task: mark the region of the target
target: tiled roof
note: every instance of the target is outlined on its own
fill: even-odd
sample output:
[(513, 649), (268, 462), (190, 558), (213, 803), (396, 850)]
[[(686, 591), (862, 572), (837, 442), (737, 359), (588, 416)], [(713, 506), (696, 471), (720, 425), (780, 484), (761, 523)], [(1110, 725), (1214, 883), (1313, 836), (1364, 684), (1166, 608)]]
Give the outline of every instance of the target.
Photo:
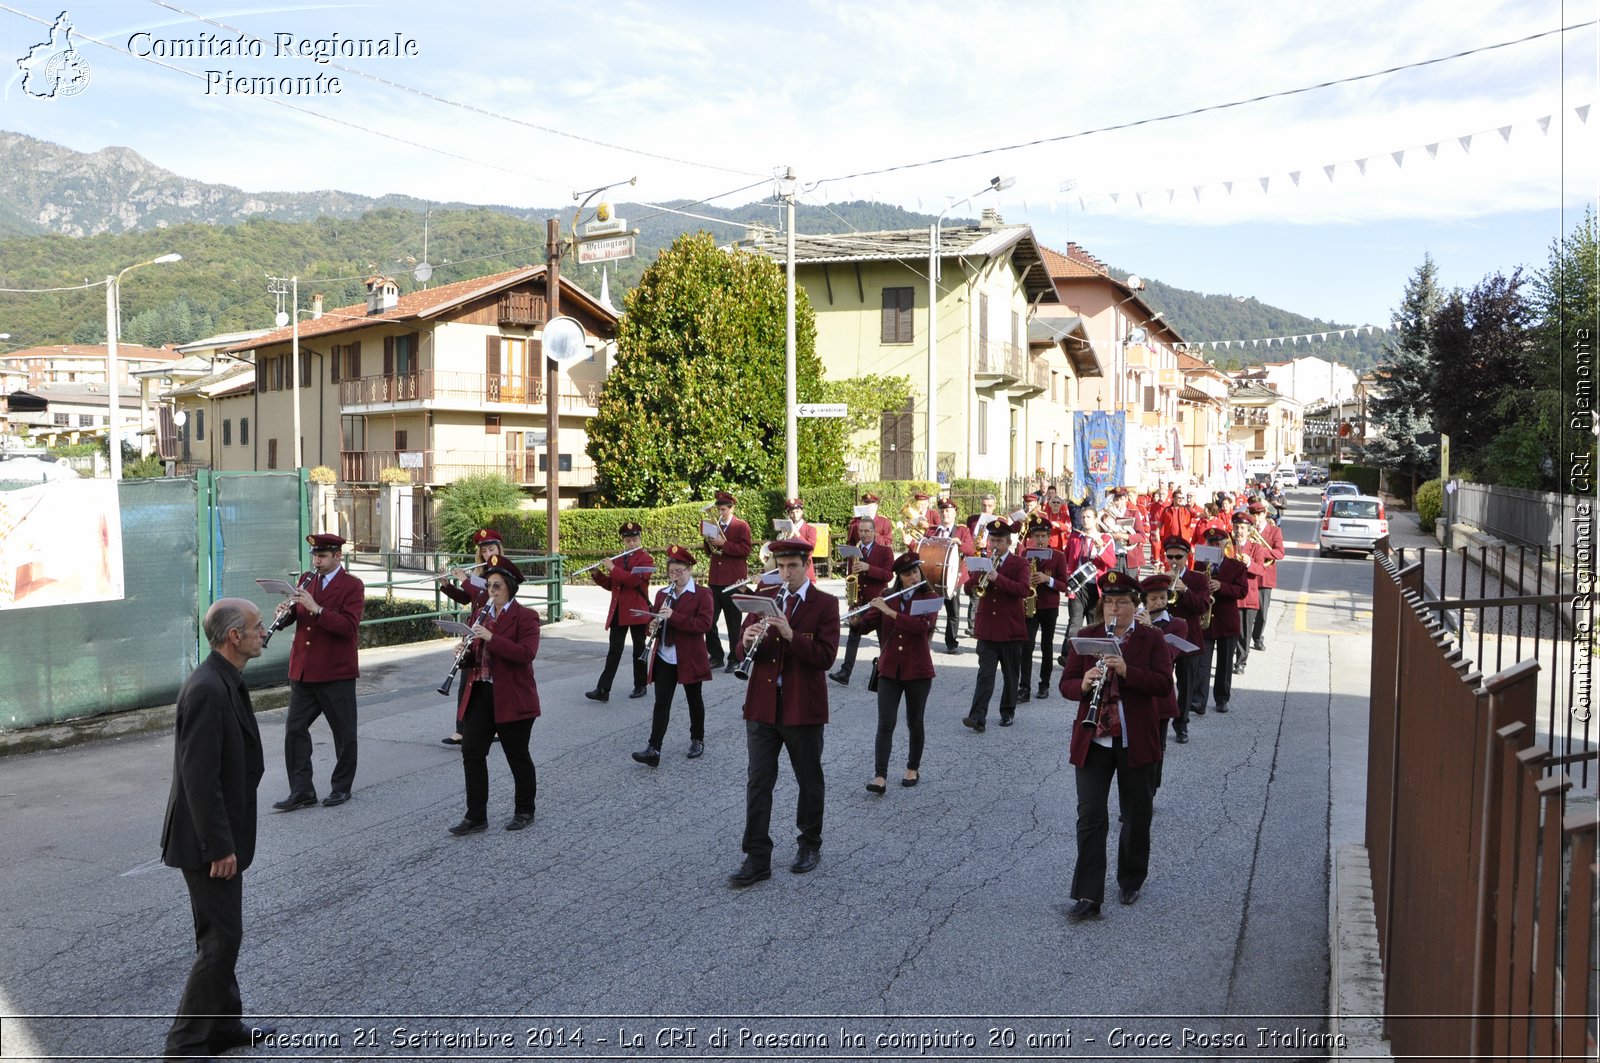
[(1048, 271), (1053, 278), (1092, 278), (1105, 277), (1109, 275), (1108, 269), (1085, 253), (1075, 244), (1068, 243), (1068, 253), (1064, 254), (1049, 248), (1041, 248)]
[(1222, 400), (1189, 385), (1185, 385), (1178, 391), (1178, 400), (1199, 404), (1207, 404), (1222, 405)]
[[(44, 345), (7, 352), (0, 355), (0, 361), (6, 361), (55, 358), (79, 358), (103, 361), (108, 357), (106, 344), (92, 345), (66, 344), (62, 345)], [(182, 356), (175, 351), (162, 347), (152, 348), (118, 341), (118, 360), (176, 361)]]

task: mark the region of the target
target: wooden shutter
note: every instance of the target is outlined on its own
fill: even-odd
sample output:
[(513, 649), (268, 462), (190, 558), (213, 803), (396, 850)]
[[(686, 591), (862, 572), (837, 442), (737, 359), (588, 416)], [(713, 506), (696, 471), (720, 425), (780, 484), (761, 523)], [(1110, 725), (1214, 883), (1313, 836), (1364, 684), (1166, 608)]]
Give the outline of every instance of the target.
[(914, 288), (907, 287), (900, 289), (898, 321), (897, 322), (897, 342), (906, 343), (912, 342), (914, 338)]
[(346, 347), (347, 355), (349, 359), (347, 366), (347, 377), (351, 379), (359, 379), (361, 375), (361, 343), (356, 341)]
[(267, 466), (269, 470), (277, 468), (277, 438), (271, 438), (266, 442), (268, 443)]
[(330, 382), (336, 384), (340, 382), (341, 363), (341, 359), (343, 355), (343, 347), (339, 345), (333, 345), (331, 348), (330, 363)]
[(486, 336), (485, 372), (486, 376), (495, 377), (501, 375), (501, 337), (496, 335)]
[(1144, 402), (1144, 411), (1153, 413), (1156, 409), (1156, 388), (1152, 386), (1147, 386), (1143, 388)]
[(978, 336), (980, 348), (987, 347), (988, 337), (989, 299), (987, 293), (980, 293), (979, 307)]
[(408, 449), (407, 445), (408, 441), (408, 432), (405, 430), (395, 430), (394, 435), (394, 444), (396, 451), (402, 451)]
[(880, 339), (880, 343), (892, 343), (897, 342), (898, 325), (898, 289), (884, 288), (882, 292), (882, 301)]
[(394, 360), (395, 356), (394, 345), (394, 337), (387, 335), (384, 339), (384, 359), (383, 376), (392, 377), (395, 371)]

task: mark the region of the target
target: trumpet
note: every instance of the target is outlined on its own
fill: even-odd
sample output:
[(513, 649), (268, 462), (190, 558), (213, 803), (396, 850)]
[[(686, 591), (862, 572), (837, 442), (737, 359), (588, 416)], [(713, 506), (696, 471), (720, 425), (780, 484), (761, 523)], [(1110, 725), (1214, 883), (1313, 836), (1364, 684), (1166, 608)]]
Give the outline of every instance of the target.
[[(463, 637), (457, 649), (451, 668), (436, 691), (442, 696), (448, 696), (455, 678), (471, 651), (472, 637), (470, 634)], [(468, 623), (469, 628), (474, 627), (481, 622), (488, 609), (487, 602)]]
[[(1104, 657), (1099, 658), (1102, 670), (1091, 691), (1090, 702), (1081, 726), (1092, 729), (1098, 730), (1102, 697), (1109, 672), (1104, 663)], [(1106, 630), (1107, 637), (1116, 638), (1116, 624), (1114, 619), (1107, 619)]]
[(989, 584), (994, 573), (998, 568), (999, 563), (1003, 558), (1003, 554), (1001, 558), (990, 557), (992, 565), (991, 570), (983, 574), (973, 592), (974, 597), (981, 598), (988, 594)]
[[(926, 579), (919, 581), (911, 586), (882, 597), (885, 602), (890, 601), (911, 593), (926, 585)], [(867, 611), (873, 607), (870, 602), (857, 608), (852, 609), (841, 617), (842, 622)]]
[[(290, 626), (294, 621), (294, 607), (291, 598), (286, 598), (278, 607), (273, 621), (263, 636), (262, 646), (264, 650), (269, 643), (273, 634)], [(296, 592), (305, 590), (314, 574), (313, 570), (302, 574), (297, 583)]]
[(619, 553), (603, 560), (584, 567), (571, 573), (572, 576), (577, 576), (611, 563), (643, 548), (637, 547)]
[(748, 681), (754, 669), (757, 654), (761, 643), (766, 635), (771, 623), (771, 617), (763, 617), (754, 628), (755, 635), (745, 656), (735, 669), (734, 674), (736, 678), (742, 681)]

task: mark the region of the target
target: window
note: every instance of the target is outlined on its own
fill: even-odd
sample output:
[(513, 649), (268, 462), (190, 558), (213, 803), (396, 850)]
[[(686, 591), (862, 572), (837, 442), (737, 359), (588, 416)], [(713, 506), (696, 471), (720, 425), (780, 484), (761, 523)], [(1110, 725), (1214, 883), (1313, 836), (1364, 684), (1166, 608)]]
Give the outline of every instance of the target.
[(249, 445), (250, 441), (249, 427), (250, 428), (249, 418), (241, 418), (240, 423), (240, 445)]
[(1328, 515), (1334, 518), (1380, 520), (1379, 503), (1375, 501), (1351, 499), (1336, 499), (1330, 503)]
[[(572, 455), (567, 453), (558, 454), (558, 472), (567, 473), (572, 471)], [(548, 454), (540, 450), (538, 458), (538, 468), (540, 472), (546, 471), (548, 464)]]
[(977, 453), (981, 455), (988, 455), (988, 408), (989, 404), (987, 400), (979, 400), (977, 404)]
[(58, 426), (70, 426), (70, 415), (65, 413), (55, 413), (53, 416), (53, 423)]
[(80, 414), (78, 423), (80, 427), (92, 427), (94, 423), (94, 419), (93, 415), (85, 414)]
[(1253, 449), (1260, 451), (1265, 449), (1265, 433), (1264, 429), (1257, 429), (1254, 433), (1254, 442)]
[(205, 411), (201, 409), (196, 411), (195, 416), (196, 429), (195, 434), (196, 441), (203, 441), (205, 438)]
[(347, 415), (341, 418), (341, 436), (343, 449), (347, 451), (364, 451), (366, 447), (366, 421), (364, 417)]
[(1143, 407), (1145, 412), (1155, 412), (1157, 409), (1157, 399), (1156, 388), (1152, 386), (1147, 386), (1143, 388)]
[(340, 381), (341, 360), (343, 356), (343, 347), (339, 345), (333, 345), (330, 350), (329, 364), (330, 368), (330, 382), (336, 384)]
[(301, 388), (308, 388), (312, 381), (312, 374), (311, 353), (308, 351), (302, 351), (300, 355), (300, 384)]
[(276, 438), (270, 438), (267, 442), (267, 469), (272, 470), (277, 469), (277, 454), (278, 450)]
[(400, 451), (408, 449), (408, 432), (405, 430), (395, 430), (394, 435), (394, 450)]
[(914, 338), (913, 310), (914, 304), (914, 289), (908, 286), (882, 289), (881, 334), (880, 343), (912, 343)]
[(232, 419), (224, 419), (222, 426), (222, 444), (227, 447), (232, 445)]
[(384, 376), (408, 376), (415, 371), (415, 333), (384, 338)]
[(484, 418), (484, 430), (486, 434), (499, 434), (501, 430), (501, 417), (497, 414), (486, 414)]

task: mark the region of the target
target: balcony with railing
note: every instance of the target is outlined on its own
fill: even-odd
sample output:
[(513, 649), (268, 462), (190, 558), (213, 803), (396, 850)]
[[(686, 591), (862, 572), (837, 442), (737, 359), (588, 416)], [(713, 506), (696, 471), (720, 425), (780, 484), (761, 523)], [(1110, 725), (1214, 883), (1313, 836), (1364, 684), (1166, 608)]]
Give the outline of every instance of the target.
[(1235, 408), (1232, 412), (1232, 424), (1236, 427), (1270, 427), (1272, 423), (1269, 411), (1258, 408)]
[[(416, 404), (416, 408), (451, 408), (480, 409), (486, 404), (500, 404), (542, 409), (545, 403), (545, 382), (542, 376), (421, 370), (412, 373), (368, 376), (340, 381), (340, 403), (342, 408)], [(600, 382), (577, 382), (563, 378), (559, 406), (561, 412), (593, 416), (603, 387)]]
[(1007, 388), (1011, 393), (1025, 399), (1045, 393), (1050, 388), (1050, 370), (1044, 362), (1036, 359), (1025, 362), (1022, 375)]
[(497, 318), (499, 326), (530, 327), (542, 326), (548, 318), (548, 313), (546, 297), (542, 294), (512, 291), (501, 294), (497, 306)]
[(1020, 348), (1008, 342), (991, 340), (978, 343), (975, 377), (986, 385), (1009, 386), (1025, 379), (1026, 359)]
[[(340, 479), (348, 483), (377, 483), (384, 470), (398, 468), (407, 473), (414, 484), (447, 484), (474, 474), (499, 471), (513, 482), (525, 486), (545, 486), (547, 478), (544, 466), (547, 454), (541, 449), (508, 452), (498, 451), (369, 450), (341, 452)], [(562, 487), (589, 487), (596, 482), (595, 468), (586, 455), (573, 455), (570, 468), (559, 468), (559, 482)]]

